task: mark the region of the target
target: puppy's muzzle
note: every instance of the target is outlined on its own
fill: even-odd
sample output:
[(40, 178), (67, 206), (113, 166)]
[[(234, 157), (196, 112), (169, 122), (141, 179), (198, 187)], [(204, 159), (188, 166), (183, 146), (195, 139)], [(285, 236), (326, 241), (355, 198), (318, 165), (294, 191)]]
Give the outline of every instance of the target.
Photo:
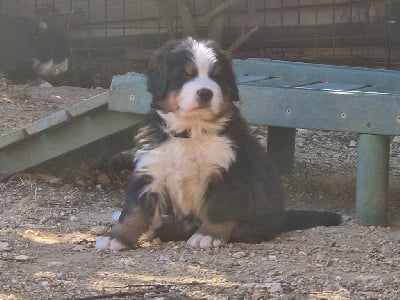
[(196, 92), (198, 96), (198, 100), (199, 107), (208, 107), (210, 104), (211, 100), (213, 96), (213, 91), (207, 88), (204, 88), (200, 89)]

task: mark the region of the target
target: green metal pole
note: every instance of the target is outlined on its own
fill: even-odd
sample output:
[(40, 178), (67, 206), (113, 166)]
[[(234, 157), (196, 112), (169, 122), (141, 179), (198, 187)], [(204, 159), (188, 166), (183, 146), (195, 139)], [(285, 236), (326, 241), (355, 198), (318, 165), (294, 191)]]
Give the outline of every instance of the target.
[(362, 225), (371, 226), (378, 226), (387, 224), (387, 203), (389, 168), (389, 136), (364, 134), (359, 134), (358, 139), (357, 183), (356, 198), (356, 215), (358, 220)]

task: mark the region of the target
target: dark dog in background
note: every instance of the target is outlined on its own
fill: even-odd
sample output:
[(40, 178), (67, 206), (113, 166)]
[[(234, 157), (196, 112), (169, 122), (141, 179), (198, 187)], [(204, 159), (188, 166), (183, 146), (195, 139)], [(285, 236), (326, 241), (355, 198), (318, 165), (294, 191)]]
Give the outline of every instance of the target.
[(32, 17), (20, 17), (0, 14), (0, 73), (8, 79), (17, 84), (34, 83), (46, 83), (42, 80), (48, 80), (61, 73), (67, 71), (68, 65), (69, 43), (66, 34), (54, 25), (44, 22)]
[(126, 203), (117, 223), (107, 235), (98, 239), (96, 243), (96, 249), (120, 250), (135, 247), (141, 237), (151, 238), (159, 237), (163, 240), (187, 239), (188, 246), (204, 248), (217, 247), (228, 242), (258, 242), (270, 239), (282, 232), (319, 226), (332, 226), (340, 224), (342, 218), (336, 213), (309, 211), (288, 211), (284, 209), (282, 185), (278, 172), (264, 149), (252, 135), (234, 103), (240, 99), (230, 59), (213, 41), (198, 41), (188, 38), (182, 41), (168, 42), (156, 52), (150, 63), (147, 85), (153, 99), (151, 106), (153, 111), (136, 137), (137, 150), (135, 156), (135, 168), (127, 193)]

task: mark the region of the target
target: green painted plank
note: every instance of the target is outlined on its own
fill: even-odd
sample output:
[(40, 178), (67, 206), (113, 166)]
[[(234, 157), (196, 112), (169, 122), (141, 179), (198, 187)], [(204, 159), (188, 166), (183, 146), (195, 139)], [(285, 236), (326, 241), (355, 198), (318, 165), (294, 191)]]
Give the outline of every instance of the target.
[(317, 90), (330, 91), (334, 91), (338, 92), (343, 91), (350, 91), (362, 89), (365, 86), (361, 84), (355, 84), (341, 83), (326, 82), (322, 83), (318, 83), (299, 87), (299, 88), (306, 89)]
[(257, 82), (257, 83), (261, 81), (267, 81), (272, 78), (270, 78), (266, 76), (255, 75), (245, 74), (236, 74), (236, 79), (237, 83), (244, 83)]
[(29, 125), (25, 128), (27, 133), (30, 135), (36, 134), (49, 128), (58, 125), (67, 121), (70, 117), (67, 112), (67, 111), (63, 110), (52, 114), (49, 116), (38, 120)]
[(381, 94), (343, 93), (287, 88), (264, 87), (249, 85), (239, 85), (241, 100), (238, 105), (246, 119), (252, 123), (294, 128), (303, 128), (324, 130), (347, 131), (362, 133), (393, 135), (400, 135), (400, 96)]
[(54, 126), (58, 126), (67, 121), (72, 117), (76, 117), (87, 112), (108, 104), (108, 91), (101, 94), (95, 96), (89, 99), (83, 101), (69, 108), (55, 113), (39, 120), (29, 125), (25, 128), (18, 129), (2, 136), (0, 136), (0, 149), (23, 139), (28, 135), (32, 135), (46, 130)]
[(92, 110), (100, 107), (107, 104), (108, 103), (109, 91), (102, 93), (80, 102), (66, 109), (67, 113), (68, 112), (71, 117), (75, 117)]
[(117, 134), (123, 130), (135, 126), (143, 119), (143, 115), (137, 115), (133, 114), (108, 111), (107, 107), (103, 107), (79, 118), (73, 118), (62, 126), (57, 126), (46, 130), (0, 149), (0, 170), (5, 170), (8, 174), (12, 174), (47, 161), (89, 144), (105, 137)]
[(360, 90), (360, 91), (365, 92), (372, 92), (381, 91), (385, 91), (385, 93), (396, 95), (400, 95), (399, 85), (394, 86), (390, 86), (383, 84), (376, 83), (378, 84), (374, 84), (374, 86), (368, 86), (361, 89)]
[(400, 80), (400, 72), (398, 71), (351, 67), (333, 66), (305, 63), (263, 59), (247, 59), (245, 60), (234, 60), (233, 63), (235, 72), (239, 74), (247, 74), (283, 78), (289, 82), (291, 80), (317, 81), (324, 82), (349, 83), (368, 85), (372, 87), (376, 86), (375, 92), (391, 92), (400, 93), (400, 85), (398, 84)]
[(307, 80), (299, 78), (295, 79), (288, 80), (285, 78), (271, 78), (271, 79), (254, 83), (252, 84), (254, 84), (267, 87), (298, 87), (310, 85), (318, 83), (321, 83), (317, 80)]
[(20, 129), (17, 129), (9, 133), (2, 136), (0, 136), (0, 149), (25, 138), (28, 134), (24, 128)]
[(144, 75), (135, 73), (129, 73), (124, 75), (118, 76), (114, 76), (110, 87), (109, 104), (109, 109), (111, 110), (125, 112), (133, 112), (143, 114), (150, 112), (150, 107), (151, 99), (150, 95), (147, 91), (146, 84), (146, 78)]

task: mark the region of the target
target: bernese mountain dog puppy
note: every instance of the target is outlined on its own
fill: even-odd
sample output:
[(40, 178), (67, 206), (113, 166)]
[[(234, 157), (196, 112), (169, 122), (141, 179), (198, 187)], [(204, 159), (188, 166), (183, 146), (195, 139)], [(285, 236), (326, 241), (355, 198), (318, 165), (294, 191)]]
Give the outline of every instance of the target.
[(319, 226), (333, 226), (341, 223), (340, 215), (328, 212), (304, 211), (287, 211), (284, 207), (283, 189), (279, 174), (265, 150), (251, 133), (235, 104), (240, 99), (230, 57), (212, 41), (199, 41), (189, 38), (182, 41), (169, 41), (152, 56), (147, 76), (147, 87), (152, 96), (151, 113), (136, 137), (135, 168), (127, 192), (125, 205), (117, 222), (108, 234), (97, 239), (96, 249), (124, 250), (136, 247), (141, 238), (151, 239), (157, 237), (164, 241), (186, 239), (189, 246), (204, 248), (218, 247), (228, 242), (258, 242), (270, 239), (282, 232)]

